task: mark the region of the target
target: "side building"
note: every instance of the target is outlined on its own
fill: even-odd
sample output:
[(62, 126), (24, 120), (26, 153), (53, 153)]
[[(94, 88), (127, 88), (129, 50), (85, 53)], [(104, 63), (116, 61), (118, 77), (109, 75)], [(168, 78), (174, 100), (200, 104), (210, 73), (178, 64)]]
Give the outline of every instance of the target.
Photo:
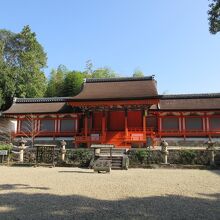
[(88, 79), (84, 82), (82, 90), (76, 97), (57, 98), (17, 98), (9, 109), (3, 112), (3, 116), (13, 121), (16, 126), (12, 134), (14, 139), (24, 137), (35, 140), (35, 142), (52, 142), (65, 139), (71, 147), (89, 147), (92, 143), (103, 144), (113, 144), (118, 147), (144, 147), (149, 144), (157, 144), (161, 139), (165, 139), (169, 140), (170, 144), (195, 144), (202, 143), (210, 137), (220, 141), (220, 93), (210, 94), (161, 95), (157, 93), (157, 83), (153, 76), (148, 77), (132, 78)]

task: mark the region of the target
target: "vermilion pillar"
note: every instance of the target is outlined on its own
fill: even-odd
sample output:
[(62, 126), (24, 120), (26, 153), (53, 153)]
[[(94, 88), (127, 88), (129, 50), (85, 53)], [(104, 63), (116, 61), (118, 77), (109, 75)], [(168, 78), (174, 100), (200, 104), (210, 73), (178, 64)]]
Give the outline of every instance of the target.
[(85, 136), (87, 139), (88, 133), (88, 117), (86, 113), (84, 116), (84, 130)]
[(125, 136), (128, 136), (128, 118), (127, 109), (125, 109)]
[(146, 130), (146, 122), (147, 110), (144, 110), (143, 113), (143, 131), (145, 134)]
[(206, 112), (206, 128), (208, 133), (210, 130), (210, 125), (209, 120), (210, 118), (207, 114)]
[(203, 132), (206, 132), (207, 130), (206, 118), (206, 114), (204, 112), (204, 115), (202, 117), (203, 128)]
[(157, 117), (158, 115), (158, 132), (161, 139), (161, 134), (162, 120), (160, 114), (158, 113)]
[(20, 117), (18, 115), (17, 120), (17, 124), (16, 133), (20, 132)]
[(182, 116), (180, 115), (178, 116), (179, 126), (179, 131), (181, 134), (182, 130)]
[(55, 132), (60, 132), (60, 122), (59, 124), (60, 120), (59, 122), (59, 117), (57, 114), (55, 121)]
[(103, 110), (102, 117), (102, 137), (106, 136), (105, 135), (105, 127), (106, 127), (105, 123), (106, 121), (105, 117), (105, 113)]

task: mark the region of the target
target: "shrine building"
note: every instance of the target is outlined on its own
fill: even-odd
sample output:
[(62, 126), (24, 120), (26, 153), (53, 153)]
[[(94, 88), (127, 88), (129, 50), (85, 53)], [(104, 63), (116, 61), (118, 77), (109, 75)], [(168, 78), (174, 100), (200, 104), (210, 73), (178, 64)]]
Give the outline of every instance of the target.
[(117, 78), (99, 79), (86, 79), (79, 94), (74, 97), (32, 98), (15, 98), (13, 103), (9, 109), (3, 112), (3, 117), (10, 121), (11, 130), (13, 138), (33, 138), (36, 142), (43, 141), (53, 142), (60, 140), (68, 141), (69, 147), (89, 147), (93, 144), (113, 144), (117, 147), (144, 147), (147, 145), (157, 145), (161, 139), (166, 139), (173, 143), (195, 142), (207, 140), (209, 137), (220, 140), (220, 93), (198, 94), (164, 95), (157, 94), (157, 83), (153, 76), (148, 77)]

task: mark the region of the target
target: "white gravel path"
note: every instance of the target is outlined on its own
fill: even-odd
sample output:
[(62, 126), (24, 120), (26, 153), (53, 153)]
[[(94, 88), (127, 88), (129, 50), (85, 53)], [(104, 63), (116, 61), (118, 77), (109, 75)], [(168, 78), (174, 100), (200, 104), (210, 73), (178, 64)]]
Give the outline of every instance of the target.
[(46, 168), (40, 167), (36, 168), (6, 167), (2, 166), (0, 169), (0, 220), (59, 219), (145, 219), (220, 219), (220, 171), (198, 170), (164, 169), (131, 169), (127, 171), (113, 171), (109, 174), (95, 174), (92, 170), (73, 168)]

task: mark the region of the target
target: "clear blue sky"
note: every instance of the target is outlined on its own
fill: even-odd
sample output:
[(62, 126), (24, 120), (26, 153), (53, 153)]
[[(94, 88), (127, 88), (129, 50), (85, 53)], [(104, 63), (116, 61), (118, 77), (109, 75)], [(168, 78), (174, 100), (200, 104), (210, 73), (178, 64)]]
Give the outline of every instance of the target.
[(8, 29), (14, 32), (20, 32), (23, 26), (27, 24), (31, 26), (32, 31), (36, 32), (38, 40), (43, 46), (48, 56), (48, 67), (45, 71), (47, 75), (52, 68), (56, 68), (60, 64), (64, 64), (69, 70), (84, 70), (86, 60), (91, 59), (95, 67), (100, 67), (107, 66), (111, 68), (122, 76), (130, 76), (137, 67), (147, 75), (155, 74), (158, 85), (159, 92), (168, 94), (177, 93), (183, 93), (220, 92), (220, 34), (212, 35), (208, 32), (207, 12), (208, 8), (208, 0), (156, 0), (44, 0), (0, 0), (1, 7), (0, 20), (0, 28)]

